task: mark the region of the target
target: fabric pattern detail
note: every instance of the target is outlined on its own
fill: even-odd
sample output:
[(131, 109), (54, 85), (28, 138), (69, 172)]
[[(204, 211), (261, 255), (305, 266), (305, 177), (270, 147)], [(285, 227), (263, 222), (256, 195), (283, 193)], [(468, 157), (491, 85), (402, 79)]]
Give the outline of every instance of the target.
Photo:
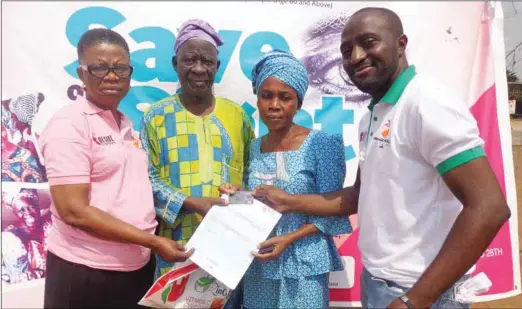
[[(219, 196), (218, 188), (225, 182), (242, 185), (245, 161), (248, 157), (248, 147), (254, 136), (251, 124), (241, 107), (234, 103), (223, 98), (217, 97), (214, 111), (209, 115), (200, 117), (192, 114), (184, 108), (176, 95), (153, 104), (144, 115), (140, 137), (143, 146), (149, 155), (149, 175), (153, 190), (155, 209), (159, 219), (159, 235), (172, 239), (181, 244), (186, 244), (202, 220), (201, 215), (181, 207), (188, 196), (195, 198)], [(168, 271), (173, 265), (157, 257), (156, 278)]]
[[(340, 135), (331, 135), (315, 130), (310, 132), (308, 136), (298, 150), (278, 153), (260, 153), (261, 138), (254, 140), (251, 146), (251, 157), (248, 167), (249, 178), (247, 187), (250, 191), (262, 184), (274, 185), (292, 194), (302, 194), (325, 193), (338, 190), (343, 187), (345, 172), (344, 142)], [(344, 269), (333, 241), (332, 236), (351, 232), (351, 227), (347, 217), (317, 217), (294, 213), (283, 214), (283, 215), (270, 237), (290, 233), (295, 231), (305, 224), (311, 223), (317, 226), (321, 233), (300, 239), (286, 249), (278, 260), (262, 263), (255, 259), (248, 271), (250, 275), (257, 274), (264, 278), (280, 280), (284, 278), (292, 278), (297, 279)], [(281, 156), (280, 161), (275, 158)]]

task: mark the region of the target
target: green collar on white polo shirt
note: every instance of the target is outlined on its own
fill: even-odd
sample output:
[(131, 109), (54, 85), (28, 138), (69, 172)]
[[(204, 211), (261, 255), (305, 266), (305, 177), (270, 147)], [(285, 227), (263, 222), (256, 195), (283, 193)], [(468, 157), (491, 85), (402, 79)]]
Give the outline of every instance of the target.
[(403, 92), (406, 87), (416, 74), (415, 67), (414, 65), (411, 65), (403, 71), (395, 80), (390, 88), (379, 102), (376, 102), (373, 98), (368, 108), (373, 112), (373, 107), (377, 104), (383, 102), (393, 105), (395, 105), (400, 98)]

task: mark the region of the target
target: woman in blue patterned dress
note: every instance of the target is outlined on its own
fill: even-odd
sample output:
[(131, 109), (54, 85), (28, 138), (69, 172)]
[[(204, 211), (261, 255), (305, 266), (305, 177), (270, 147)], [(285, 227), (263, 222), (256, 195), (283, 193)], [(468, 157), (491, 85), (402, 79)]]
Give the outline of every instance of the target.
[[(247, 170), (247, 189), (252, 190), (263, 184), (274, 185), (292, 194), (313, 193), (324, 193), (342, 189), (345, 176), (345, 163), (343, 138), (339, 135), (331, 135), (297, 125), (292, 120), (301, 107), (308, 85), (307, 71), (301, 62), (292, 55), (281, 51), (274, 51), (265, 55), (254, 68), (252, 79), (254, 91), (258, 98), (257, 104), (261, 118), (268, 128), (270, 133), (253, 141), (250, 150), (251, 155)], [(333, 235), (351, 233), (351, 227), (347, 217), (319, 217), (285, 212), (267, 241), (260, 244), (260, 252), (252, 252), (256, 258), (244, 277), (244, 307), (249, 309), (266, 308), (328, 308), (328, 284), (329, 272), (342, 270), (343, 266), (333, 241)], [(231, 193), (241, 189), (228, 185), (221, 187), (222, 192)]]

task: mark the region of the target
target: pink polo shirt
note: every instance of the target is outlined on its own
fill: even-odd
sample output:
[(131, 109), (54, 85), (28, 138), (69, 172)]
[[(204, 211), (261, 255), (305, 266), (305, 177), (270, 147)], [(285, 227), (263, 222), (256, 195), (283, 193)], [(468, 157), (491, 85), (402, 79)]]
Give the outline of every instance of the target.
[[(40, 144), (50, 186), (73, 184), (91, 184), (89, 200), (91, 206), (96, 207), (121, 220), (153, 235), (156, 224), (151, 185), (148, 176), (148, 161), (146, 153), (141, 147), (130, 121), (122, 114), (120, 129), (110, 111), (105, 111), (84, 99), (80, 100), (59, 110), (52, 118), (42, 133)], [(142, 268), (150, 259), (150, 249), (137, 245), (104, 240), (69, 225), (62, 221), (53, 202), (51, 208), (53, 221), (48, 238), (48, 250), (68, 261), (99, 269), (123, 271), (132, 271)]]

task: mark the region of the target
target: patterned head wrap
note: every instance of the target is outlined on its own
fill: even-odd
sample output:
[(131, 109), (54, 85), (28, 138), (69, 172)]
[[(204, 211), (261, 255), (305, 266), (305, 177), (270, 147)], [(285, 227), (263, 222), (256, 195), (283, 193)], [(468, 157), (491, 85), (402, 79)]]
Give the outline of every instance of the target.
[(207, 22), (202, 20), (196, 19), (190, 19), (183, 23), (180, 28), (178, 36), (175, 43), (174, 49), (177, 54), (180, 47), (190, 39), (197, 39), (204, 40), (212, 44), (216, 49), (224, 43), (222, 39), (213, 27)]
[(254, 94), (257, 94), (262, 83), (269, 77), (274, 77), (293, 88), (296, 92), (301, 103), (303, 100), (309, 84), (307, 71), (302, 62), (291, 54), (287, 52), (279, 50), (273, 50), (263, 56), (253, 69), (252, 74), (252, 85), (254, 90)]

